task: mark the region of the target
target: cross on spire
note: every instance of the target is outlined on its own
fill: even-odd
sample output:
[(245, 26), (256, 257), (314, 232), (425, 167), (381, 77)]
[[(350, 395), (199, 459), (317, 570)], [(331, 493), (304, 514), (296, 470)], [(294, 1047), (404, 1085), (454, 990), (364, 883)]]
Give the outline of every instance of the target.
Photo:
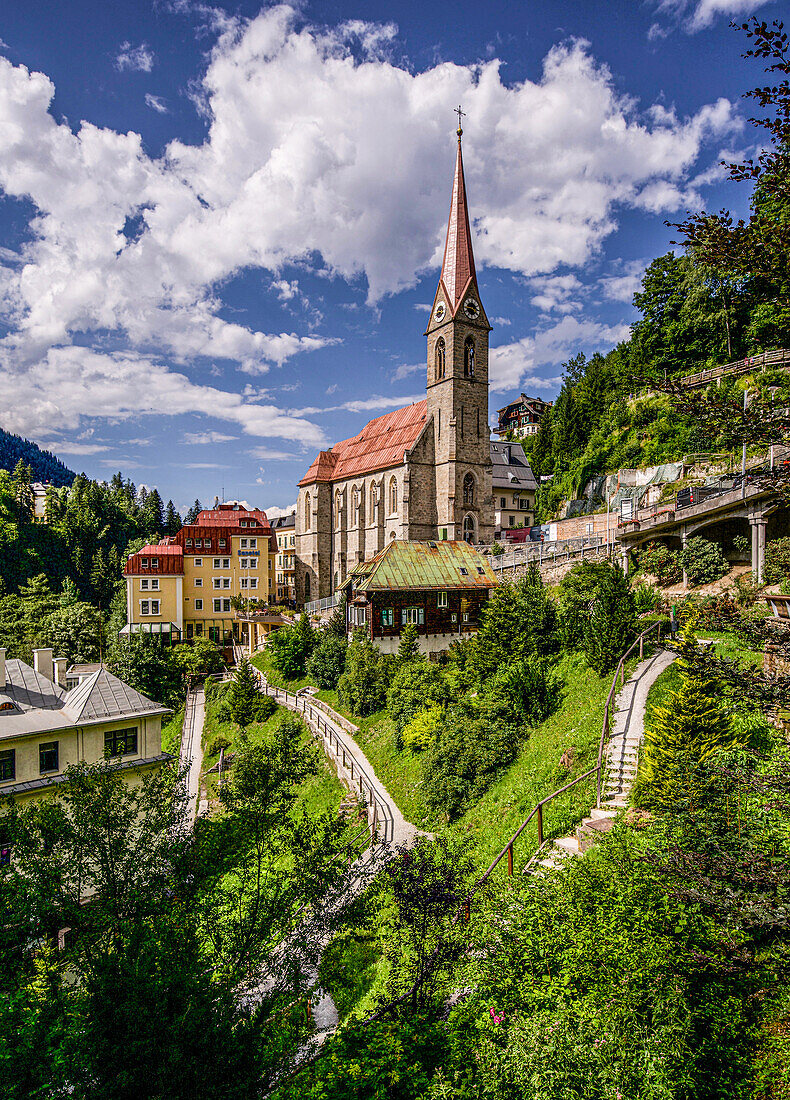
[(462, 117), (466, 117), (466, 113), (462, 109), (460, 105), (453, 110), (458, 116), (458, 126), (457, 133), (459, 137), (462, 135), (462, 122), (461, 124)]

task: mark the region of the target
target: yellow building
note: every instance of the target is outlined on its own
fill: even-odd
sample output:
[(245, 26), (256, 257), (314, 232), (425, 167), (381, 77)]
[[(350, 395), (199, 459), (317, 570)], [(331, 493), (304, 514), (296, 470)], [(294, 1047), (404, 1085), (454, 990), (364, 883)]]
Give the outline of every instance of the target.
[(176, 536), (163, 539), (159, 544), (147, 546), (128, 558), (124, 571), (127, 588), (127, 623), (124, 633), (148, 632), (167, 635), (174, 641), (205, 637), (224, 645), (245, 640), (245, 630), (235, 597), (267, 604), (276, 600), (275, 579), (276, 540), (265, 513), (259, 510), (246, 510), (237, 504), (226, 504), (200, 512), (194, 524), (184, 526)]
[(161, 720), (172, 712), (128, 686), (101, 665), (71, 690), (66, 690), (66, 659), (53, 660), (52, 649), (34, 650), (34, 668), (17, 659), (6, 659), (5, 649), (0, 648), (0, 794), (24, 799), (40, 796), (63, 781), (65, 768), (80, 761), (93, 763), (108, 758), (135, 782), (144, 771), (158, 767), (171, 756), (161, 751)]
[(276, 576), (276, 592), (278, 602), (295, 606), (296, 595), (295, 511), (286, 516), (275, 519), (272, 524), (277, 541)]

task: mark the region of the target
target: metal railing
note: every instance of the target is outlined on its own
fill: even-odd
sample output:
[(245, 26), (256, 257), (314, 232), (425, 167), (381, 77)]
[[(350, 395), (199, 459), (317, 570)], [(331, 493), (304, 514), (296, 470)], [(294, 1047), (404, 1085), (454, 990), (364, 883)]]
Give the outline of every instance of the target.
[(326, 716), (310, 702), (307, 696), (293, 693), (269, 684), (261, 672), (255, 668), (256, 674), (262, 691), (304, 717), (306, 721), (314, 726), (330, 753), (334, 755), (338, 768), (343, 767), (349, 772), (352, 792), (358, 795), (365, 808), (370, 828), (371, 841), (375, 842), (379, 825), (386, 825), (388, 817), (387, 807), (377, 792), (373, 780), (367, 770), (343, 741), (337, 731), (327, 720)]
[[(601, 536), (587, 536), (578, 538), (563, 540), (553, 543), (538, 542), (525, 544), (505, 551), (499, 555), (485, 554), (486, 561), (493, 570), (498, 571), (517, 567), (521, 565), (536, 562), (540, 565), (547, 563), (552, 564), (568, 560), (573, 557), (583, 557), (588, 553), (595, 552), (606, 546), (608, 542)], [(612, 528), (612, 535), (616, 530), (616, 516)]]
[(336, 593), (331, 596), (309, 602), (304, 605), (303, 611), (308, 615), (318, 611), (318, 612), (330, 609), (337, 605), (341, 597), (341, 593)]

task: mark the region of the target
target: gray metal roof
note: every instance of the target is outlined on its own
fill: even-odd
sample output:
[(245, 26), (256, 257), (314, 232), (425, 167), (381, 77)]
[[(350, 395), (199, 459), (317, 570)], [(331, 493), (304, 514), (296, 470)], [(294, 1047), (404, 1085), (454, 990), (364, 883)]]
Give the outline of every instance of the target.
[(13, 709), (5, 713), (12, 713), (34, 709), (58, 710), (62, 707), (67, 693), (52, 681), (17, 658), (6, 659), (6, 683), (4, 688), (0, 689), (0, 708), (5, 703), (13, 703)]
[(537, 488), (537, 483), (521, 444), (513, 442), (497, 442), (491, 441), (490, 450), (492, 466), (492, 479), (494, 489), (521, 489), (533, 491)]
[(100, 667), (95, 673), (85, 679), (68, 693), (65, 708), (75, 724), (80, 724), (142, 714), (163, 713), (166, 709), (131, 687), (112, 674), (104, 667)]

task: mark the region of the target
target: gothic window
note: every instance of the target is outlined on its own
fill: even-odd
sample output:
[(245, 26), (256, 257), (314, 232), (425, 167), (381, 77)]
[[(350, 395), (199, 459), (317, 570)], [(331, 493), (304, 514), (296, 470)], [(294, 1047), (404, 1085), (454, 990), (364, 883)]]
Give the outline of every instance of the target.
[(376, 505), (377, 501), (376, 496), (376, 488), (375, 484), (372, 484), (370, 490), (370, 514), (371, 522), (376, 522)]
[(446, 351), (444, 338), (440, 337), (436, 343), (435, 352), (435, 380), (442, 380), (445, 376), (445, 359)]
[(476, 541), (475, 534), (475, 519), (471, 514), (464, 517), (463, 526), (463, 540), (468, 543), (473, 543)]
[(310, 499), (309, 494), (306, 493), (304, 501), (304, 528), (306, 532), (310, 529)]
[(398, 499), (397, 482), (394, 476), (390, 482), (390, 513), (393, 514), (397, 513), (398, 505)]
[(304, 596), (306, 602), (310, 600), (311, 593), (311, 589), (310, 576), (306, 574), (304, 582)]
[(475, 500), (475, 483), (473, 474), (469, 473), (464, 477), (463, 488), (463, 504), (469, 506), (474, 506)]
[(342, 494), (338, 493), (336, 496), (336, 526), (339, 530), (342, 525)]
[(471, 336), (466, 339), (464, 347), (464, 376), (470, 378), (475, 378), (475, 347), (473, 338)]
[(353, 492), (352, 500), (353, 516), (353, 522), (355, 526), (359, 527), (359, 518), (360, 500), (359, 491), (355, 488)]

